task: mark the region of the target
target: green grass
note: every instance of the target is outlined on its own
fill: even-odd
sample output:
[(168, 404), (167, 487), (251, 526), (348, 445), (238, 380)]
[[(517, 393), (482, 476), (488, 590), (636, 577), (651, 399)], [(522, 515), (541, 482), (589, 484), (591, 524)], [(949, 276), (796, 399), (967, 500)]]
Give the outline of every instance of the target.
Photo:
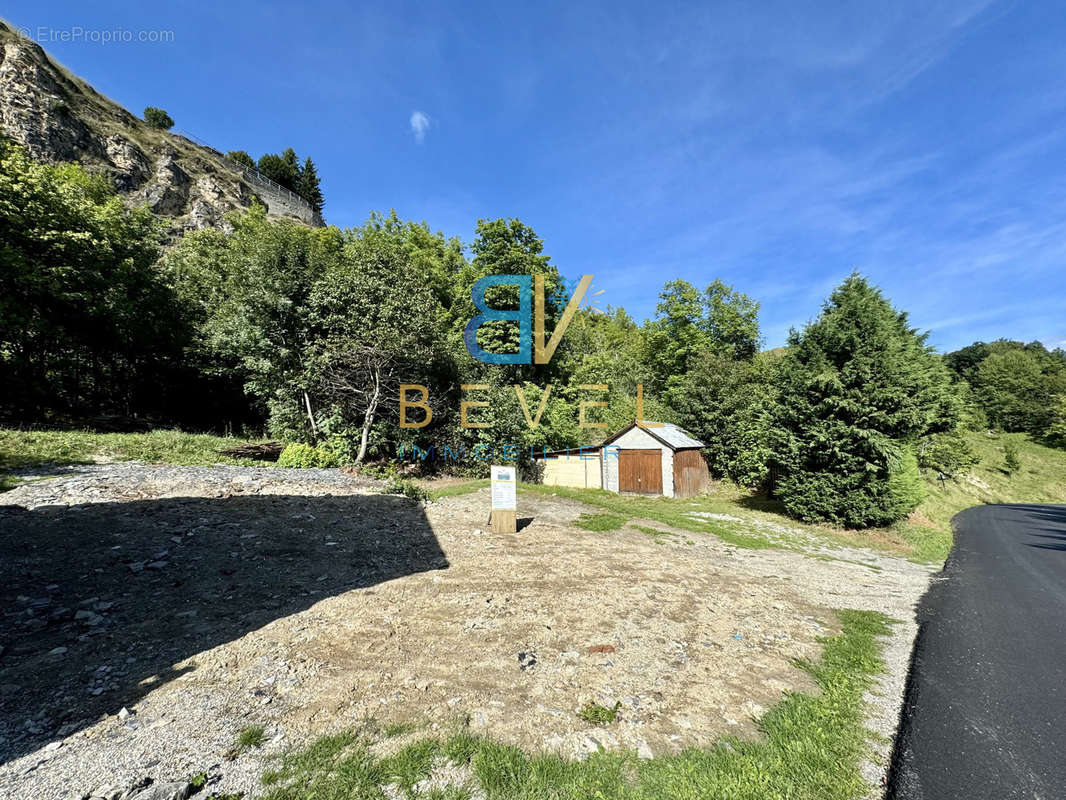
[[(600, 752), (578, 762), (547, 754), (532, 754), (462, 730), (444, 739), (422, 739), (387, 757), (375, 756), (371, 737), (353, 731), (321, 738), (306, 749), (291, 752), (283, 757), (278, 769), (263, 775), (268, 800), (384, 800), (383, 786), (396, 783), (413, 799), (412, 787), (446, 759), (458, 765), (468, 764), (478, 786), (490, 800), (660, 800), (664, 798), (712, 798), (723, 800), (856, 800), (869, 791), (857, 769), (872, 736), (863, 726), (863, 694), (883, 667), (879, 637), (889, 633), (890, 620), (874, 611), (838, 611), (841, 633), (825, 640), (821, 660), (796, 664), (811, 675), (818, 687), (818, 694), (790, 693), (759, 721), (762, 737), (749, 741), (732, 738), (706, 748), (694, 748), (644, 761), (631, 752)], [(449, 800), (469, 797), (469, 787), (451, 787), (421, 796)]]
[(432, 481), (421, 482), (421, 485), (426, 489), (428, 497), (432, 502), (443, 498), (464, 495), (477, 491), (490, 485), (490, 479), (478, 479), (462, 483), (447, 486), (439, 488), (433, 488)]
[(241, 730), (238, 736), (234, 746), (237, 751), (242, 752), (254, 748), (261, 747), (265, 739), (265, 731), (264, 726), (257, 724), (248, 726)]
[[(1049, 448), (1034, 442), (1025, 434), (988, 434), (983, 432), (967, 434), (967, 439), (981, 460), (967, 477), (962, 476), (940, 483), (933, 475), (926, 480), (926, 497), (914, 515), (893, 527), (918, 560), (942, 563), (950, 550), (953, 540), (951, 520), (956, 513), (973, 506), (990, 503), (1066, 503), (1066, 451)], [(1005, 447), (1009, 443), (1015, 444), (1021, 467), (1012, 476), (1004, 470)]]
[[(615, 530), (631, 520), (645, 520), (657, 522), (672, 528), (699, 533), (710, 533), (728, 543), (744, 548), (759, 549), (774, 546), (767, 538), (758, 534), (738, 530), (737, 526), (718, 521), (691, 516), (695, 512), (737, 512), (734, 505), (724, 503), (722, 499), (711, 495), (685, 499), (625, 495), (598, 489), (583, 489), (535, 484), (521, 484), (520, 488), (526, 492), (570, 498), (600, 509), (602, 513), (595, 515), (583, 515), (576, 524), (589, 530)], [(611, 525), (618, 519), (620, 524), (613, 527), (586, 527), (590, 525)]]
[(187, 465), (236, 464), (252, 464), (263, 466), (263, 462), (231, 458), (220, 455), (221, 450), (248, 443), (249, 440), (201, 434), (193, 434), (172, 430), (158, 430), (147, 433), (96, 433), (85, 431), (51, 431), (0, 429), (0, 489), (10, 489), (19, 482), (15, 477), (4, 473), (13, 469), (88, 463), (95, 459), (126, 460)]
[(618, 514), (606, 513), (586, 514), (582, 514), (574, 523), (575, 526), (586, 530), (600, 532), (619, 530), (626, 522), (627, 518)]
[(637, 524), (632, 524), (629, 526), (652, 537), (659, 542), (668, 541), (672, 537), (677, 536), (677, 534), (648, 526)]
[[(1066, 503), (1066, 452), (1037, 444), (1023, 434), (968, 433), (966, 437), (982, 461), (968, 475), (940, 483), (933, 472), (925, 474), (925, 498), (913, 514), (889, 528), (860, 531), (841, 529), (826, 525), (808, 525), (785, 516), (780, 503), (755, 496), (727, 483), (719, 483), (712, 494), (684, 499), (622, 495), (601, 490), (521, 484), (522, 491), (570, 498), (599, 509), (598, 514), (584, 514), (575, 525), (588, 530), (615, 530), (624, 524), (659, 538), (669, 533), (639, 523), (639, 519), (655, 522), (676, 530), (712, 534), (735, 546), (750, 548), (778, 547), (803, 551), (803, 545), (789, 542), (787, 535), (772, 539), (746, 528), (744, 522), (708, 520), (690, 516), (694, 511), (724, 514), (744, 520), (771, 522), (798, 529), (830, 544), (869, 548), (903, 556), (925, 563), (943, 563), (953, 543), (952, 517), (966, 508), (985, 503)], [(1021, 467), (1011, 475), (1005, 469), (1005, 444), (1015, 443)]]
[(411, 722), (395, 722), (385, 725), (382, 732), (385, 738), (394, 738), (405, 735), (418, 729), (418, 725)]

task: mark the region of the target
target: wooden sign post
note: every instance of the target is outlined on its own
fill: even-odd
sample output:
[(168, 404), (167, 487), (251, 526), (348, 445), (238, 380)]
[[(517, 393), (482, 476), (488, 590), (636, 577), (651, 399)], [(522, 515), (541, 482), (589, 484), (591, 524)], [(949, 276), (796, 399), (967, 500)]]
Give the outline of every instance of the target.
[(501, 466), (491, 466), (491, 502), (492, 508), (490, 518), (491, 527), (494, 533), (516, 533), (516, 502), (517, 488), (515, 467)]

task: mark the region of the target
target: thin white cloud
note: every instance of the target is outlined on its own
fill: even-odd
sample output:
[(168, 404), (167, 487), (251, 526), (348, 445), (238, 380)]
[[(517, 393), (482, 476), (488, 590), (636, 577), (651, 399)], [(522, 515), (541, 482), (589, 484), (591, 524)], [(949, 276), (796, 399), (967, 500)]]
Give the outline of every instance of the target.
[(431, 125), (431, 121), (428, 115), (421, 111), (417, 110), (411, 113), (409, 123), (411, 129), (417, 143), (421, 144), (424, 140), (425, 136)]

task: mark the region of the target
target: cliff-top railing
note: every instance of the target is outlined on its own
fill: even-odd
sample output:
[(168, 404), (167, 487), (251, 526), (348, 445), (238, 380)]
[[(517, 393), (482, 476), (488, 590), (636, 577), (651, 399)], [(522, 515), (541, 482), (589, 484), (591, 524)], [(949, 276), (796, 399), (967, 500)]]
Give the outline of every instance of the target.
[(174, 133), (184, 138), (191, 143), (210, 150), (226, 163), (250, 179), (265, 183), (275, 191), (285, 196), (290, 200), (306, 207), (308, 211), (314, 213), (311, 205), (306, 199), (263, 174), (258, 170), (232, 160), (221, 151), (187, 131), (180, 130)]

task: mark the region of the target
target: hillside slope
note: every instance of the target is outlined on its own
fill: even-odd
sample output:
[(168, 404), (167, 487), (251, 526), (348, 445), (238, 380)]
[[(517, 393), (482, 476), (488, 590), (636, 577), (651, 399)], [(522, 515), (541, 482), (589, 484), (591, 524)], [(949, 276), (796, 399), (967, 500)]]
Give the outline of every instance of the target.
[(92, 171), (104, 174), (132, 204), (146, 204), (156, 213), (170, 220), (173, 234), (205, 227), (226, 227), (225, 213), (250, 206), (254, 197), (264, 204), (271, 215), (289, 217), (308, 224), (322, 224), (305, 201), (230, 162), (219, 152), (174, 133), (153, 129), (56, 63), (40, 46), (20, 35), (0, 21), (0, 132), (23, 145), (34, 158), (44, 161), (77, 161)]
[[(951, 519), (960, 511), (976, 505), (1000, 503), (1066, 503), (1066, 452), (1044, 446), (1022, 433), (975, 432), (966, 434), (967, 440), (981, 461), (966, 474), (940, 483), (932, 474), (927, 476), (925, 498), (915, 513), (898, 526), (903, 536), (914, 549), (916, 556), (927, 560), (941, 561), (948, 555), (952, 542)], [(1012, 440), (1018, 450), (1021, 466), (1013, 475), (1006, 472), (1004, 443)]]

